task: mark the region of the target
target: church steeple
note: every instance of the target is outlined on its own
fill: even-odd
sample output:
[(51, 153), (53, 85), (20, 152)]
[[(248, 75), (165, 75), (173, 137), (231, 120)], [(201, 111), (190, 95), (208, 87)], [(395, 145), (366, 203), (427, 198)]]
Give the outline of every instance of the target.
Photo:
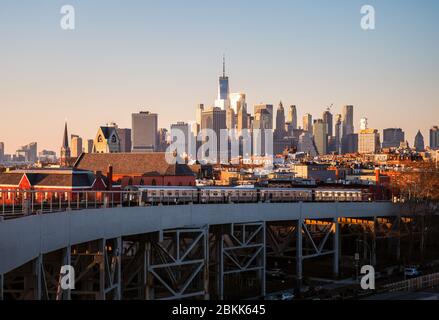
[(65, 122), (64, 134), (63, 139), (62, 148), (69, 148), (68, 137), (68, 135), (67, 122)]
[(69, 145), (68, 138), (67, 122), (66, 121), (64, 131), (63, 140), (60, 153), (60, 166), (68, 166), (69, 159), (71, 158), (71, 153)]

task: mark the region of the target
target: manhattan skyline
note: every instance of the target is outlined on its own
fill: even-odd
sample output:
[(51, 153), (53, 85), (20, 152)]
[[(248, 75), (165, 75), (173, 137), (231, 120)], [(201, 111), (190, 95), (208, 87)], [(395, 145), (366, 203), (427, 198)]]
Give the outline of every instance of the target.
[[(0, 5), (0, 35), (6, 48), (0, 55), (0, 104), (2, 112), (0, 119), (0, 141), (5, 142), (6, 152), (12, 153), (21, 146), (33, 141), (37, 141), (40, 149), (59, 150), (64, 119), (69, 122), (69, 132), (93, 140), (99, 125), (114, 121), (121, 127), (131, 127), (130, 113), (146, 110), (159, 114), (159, 126), (168, 128), (172, 122), (195, 120), (195, 107), (199, 102), (212, 107), (216, 96), (218, 76), (222, 73), (221, 58), (225, 52), (231, 91), (246, 93), (249, 112), (253, 113), (253, 105), (261, 103), (297, 105), (299, 120), (307, 112), (320, 119), (326, 107), (334, 103), (332, 114), (340, 113), (343, 105), (354, 104), (354, 124), (357, 132), (361, 117), (368, 117), (370, 127), (380, 129), (395, 127), (403, 129), (411, 146), (419, 128), (427, 140), (429, 128), (439, 121), (439, 47), (435, 38), (439, 25), (437, 1), (337, 1), (331, 5), (319, 0), (308, 5), (305, 1), (280, 1), (266, 3), (244, 1), (209, 4), (200, 1), (153, 3), (132, 0), (122, 7), (113, 1), (101, 5), (78, 1), (71, 3), (76, 7), (77, 30), (64, 32), (59, 26), (61, 1), (44, 1), (27, 4), (29, 11), (12, 1), (3, 1)], [(375, 5), (377, 23), (376, 30), (366, 32), (360, 28), (360, 9), (363, 4)]]

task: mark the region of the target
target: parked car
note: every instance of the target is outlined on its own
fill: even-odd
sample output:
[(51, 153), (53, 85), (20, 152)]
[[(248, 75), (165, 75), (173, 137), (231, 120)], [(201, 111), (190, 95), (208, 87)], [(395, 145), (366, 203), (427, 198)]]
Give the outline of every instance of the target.
[(417, 266), (406, 266), (404, 270), (404, 275), (407, 277), (417, 277), (421, 275), (422, 274), (420, 270), (419, 270)]
[(290, 301), (294, 299), (294, 297), (295, 297), (293, 293), (289, 292), (284, 292), (283, 294), (282, 292), (281, 299), (283, 301)]

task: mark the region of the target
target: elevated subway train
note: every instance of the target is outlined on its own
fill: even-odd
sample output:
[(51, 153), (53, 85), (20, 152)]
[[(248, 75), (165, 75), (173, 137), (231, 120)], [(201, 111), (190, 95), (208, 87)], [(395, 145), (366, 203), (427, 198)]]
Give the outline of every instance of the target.
[(186, 187), (180, 186), (176, 187), (172, 186), (131, 186), (129, 190), (141, 192), (141, 198), (143, 203), (148, 204), (169, 203), (176, 204), (197, 203), (201, 204), (214, 203), (245, 203), (268, 202), (333, 202), (337, 201), (342, 202), (357, 202), (370, 201), (369, 195), (366, 190), (362, 189), (303, 188), (268, 188), (246, 187)]

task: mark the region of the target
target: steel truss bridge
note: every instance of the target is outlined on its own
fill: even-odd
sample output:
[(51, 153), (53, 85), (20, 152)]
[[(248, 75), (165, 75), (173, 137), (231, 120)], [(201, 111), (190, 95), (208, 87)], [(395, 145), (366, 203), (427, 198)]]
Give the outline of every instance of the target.
[[(266, 264), (270, 257), (291, 257), (295, 262), (296, 277), (299, 284), (303, 276), (303, 261), (326, 256), (332, 258), (332, 271), (335, 276), (339, 274), (341, 255), (340, 230), (344, 228), (367, 230), (371, 234), (373, 248), (376, 239), (391, 238), (400, 241), (405, 221), (398, 206), (390, 202), (334, 202), (330, 203), (296, 202), (292, 203), (204, 204), (141, 206), (121, 206), (71, 209), (67, 207), (55, 212), (38, 211), (23, 215), (16, 219), (0, 218), (0, 299), (40, 299), (44, 300), (85, 299), (222, 299), (233, 298), (237, 291), (250, 297), (262, 297), (266, 295)], [(75, 290), (62, 290), (60, 268), (64, 265), (72, 265), (75, 270)]]

